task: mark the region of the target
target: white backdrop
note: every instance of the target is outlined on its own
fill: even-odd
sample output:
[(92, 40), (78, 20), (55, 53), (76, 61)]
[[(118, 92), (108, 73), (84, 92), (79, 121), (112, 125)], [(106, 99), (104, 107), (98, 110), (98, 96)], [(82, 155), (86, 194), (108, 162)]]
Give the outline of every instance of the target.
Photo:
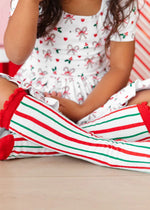
[(3, 43), (3, 36), (7, 23), (9, 14), (10, 0), (0, 0), (0, 45), (4, 44)]
[(5, 31), (8, 20), (9, 12), (10, 4), (10, 0), (0, 0), (0, 62), (7, 62), (8, 60), (5, 54), (5, 52), (2, 46), (3, 46), (3, 41), (4, 31)]

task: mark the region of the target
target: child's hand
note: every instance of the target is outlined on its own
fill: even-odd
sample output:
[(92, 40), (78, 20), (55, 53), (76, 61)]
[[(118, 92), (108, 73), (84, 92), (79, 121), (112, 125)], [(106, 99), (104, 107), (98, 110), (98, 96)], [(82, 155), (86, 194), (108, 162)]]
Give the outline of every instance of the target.
[(46, 98), (47, 97), (51, 97), (59, 101), (59, 111), (64, 115), (71, 120), (75, 122), (79, 121), (80, 119), (84, 117), (84, 113), (85, 111), (83, 106), (78, 104), (75, 102), (71, 100), (63, 98), (62, 97), (61, 93), (53, 91), (51, 94), (45, 93)]
[(83, 119), (83, 113), (84, 111), (82, 105), (80, 105), (73, 101), (68, 99), (56, 97), (52, 97), (54, 98), (58, 100), (59, 100), (59, 111), (64, 115), (71, 120), (75, 122), (79, 121), (82, 117)]

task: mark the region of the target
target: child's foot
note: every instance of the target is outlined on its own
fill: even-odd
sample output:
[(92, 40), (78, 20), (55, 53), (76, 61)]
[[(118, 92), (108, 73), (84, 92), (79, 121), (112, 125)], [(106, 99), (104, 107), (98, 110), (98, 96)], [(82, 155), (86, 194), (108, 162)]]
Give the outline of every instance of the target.
[(9, 135), (2, 137), (0, 140), (0, 160), (3, 160), (7, 159), (7, 158), (10, 154), (12, 151), (14, 144), (14, 139), (13, 135)]

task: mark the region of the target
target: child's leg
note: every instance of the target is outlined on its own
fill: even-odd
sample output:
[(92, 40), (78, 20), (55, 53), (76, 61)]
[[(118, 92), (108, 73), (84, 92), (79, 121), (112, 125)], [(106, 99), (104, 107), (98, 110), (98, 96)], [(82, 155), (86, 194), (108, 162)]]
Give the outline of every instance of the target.
[(150, 134), (146, 127), (140, 112), (142, 112), (142, 110), (139, 111), (140, 107), (147, 107), (145, 103), (141, 105), (136, 105), (128, 106), (124, 108), (117, 110), (97, 119), (88, 123), (82, 125), (82, 128), (89, 132), (91, 132), (102, 138), (116, 140), (132, 141), (143, 141), (150, 140)]
[(0, 128), (0, 137), (1, 135), (0, 142), (0, 160), (13, 159), (18, 158), (37, 157), (47, 157), (56, 156), (60, 156), (61, 154), (55, 151), (48, 148), (43, 148), (45, 147), (40, 146), (35, 143), (29, 141), (15, 133), (11, 133), (7, 130)]
[(56, 156), (60, 156), (61, 154), (49, 148), (44, 148), (44, 147), (37, 144), (33, 142), (31, 142), (16, 134), (13, 134), (14, 140), (14, 145), (11, 152), (7, 158), (7, 160), (12, 159), (21, 158), (38, 157), (47, 157)]
[(150, 172), (150, 142), (139, 142), (129, 143), (103, 139), (93, 135), (82, 129), (75, 124), (52, 109), (46, 105), (31, 97), (26, 95), (24, 91), (18, 88), (13, 96), (10, 97), (14, 99), (12, 101), (7, 103), (5, 109), (1, 113), (1, 126), (5, 127), (6, 129), (10, 128), (12, 130), (36, 143), (45, 147), (53, 149), (57, 151), (73, 157), (80, 158), (97, 164), (111, 167), (120, 168)]
[[(62, 155), (57, 152), (53, 150), (46, 148), (45, 148), (34, 143), (28, 141), (24, 138), (16, 134), (14, 134), (12, 135), (9, 131), (4, 129), (5, 128), (0, 128), (0, 160), (10, 159), (15, 158), (36, 157), (51, 156)], [(8, 81), (6, 79), (2, 78), (0, 78), (1, 97), (0, 98), (0, 109), (2, 109), (5, 102), (9, 96), (10, 95), (14, 92), (14, 90), (18, 88), (16, 84)], [(7, 104), (6, 102), (5, 106)]]

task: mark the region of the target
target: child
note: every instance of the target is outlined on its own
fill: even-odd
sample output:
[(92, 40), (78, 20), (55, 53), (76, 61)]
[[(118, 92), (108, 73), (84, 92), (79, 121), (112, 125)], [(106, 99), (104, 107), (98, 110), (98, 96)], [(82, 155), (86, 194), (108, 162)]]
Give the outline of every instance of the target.
[(135, 0), (118, 1), (114, 0), (110, 0), (106, 1), (102, 0), (85, 1), (73, 0), (69, 1), (65, 0), (44, 0), (39, 2), (38, 0), (14, 0), (12, 3), (11, 15), (5, 35), (5, 44), (6, 52), (11, 61), (18, 64), (24, 63), (13, 79), (1, 73), (0, 84), (0, 103), (1, 109), (0, 118), (1, 134), (0, 149), (1, 159), (6, 159), (33, 156), (47, 156), (64, 154), (89, 161), (96, 164), (118, 168), (145, 171), (150, 172), (150, 143), (145, 141), (150, 138), (149, 129), (149, 106), (144, 101), (149, 103), (150, 99), (149, 95), (150, 81), (137, 81), (124, 88), (128, 81), (133, 62), (134, 52), (134, 41), (136, 20), (138, 16), (137, 3)]

